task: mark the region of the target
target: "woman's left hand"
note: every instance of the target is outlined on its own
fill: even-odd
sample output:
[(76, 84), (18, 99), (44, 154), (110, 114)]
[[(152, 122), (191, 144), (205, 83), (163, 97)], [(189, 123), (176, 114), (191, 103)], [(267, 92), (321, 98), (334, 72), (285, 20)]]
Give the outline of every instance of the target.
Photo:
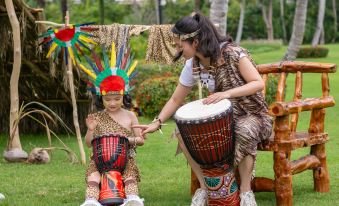
[(226, 91), (224, 92), (218, 92), (213, 94), (209, 96), (203, 100), (203, 104), (213, 104), (218, 102), (224, 99), (230, 98), (230, 96), (228, 92)]

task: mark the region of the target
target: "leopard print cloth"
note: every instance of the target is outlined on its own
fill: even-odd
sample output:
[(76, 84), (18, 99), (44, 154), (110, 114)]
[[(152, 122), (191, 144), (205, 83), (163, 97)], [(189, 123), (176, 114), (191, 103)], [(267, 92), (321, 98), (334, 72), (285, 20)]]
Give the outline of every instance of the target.
[[(136, 154), (136, 150), (135, 146), (130, 146), (128, 151), (128, 155), (129, 155), (125, 170), (122, 173), (123, 181), (128, 183), (125, 188), (126, 195), (134, 194), (132, 195), (138, 195), (138, 182), (140, 182), (140, 174), (135, 158)], [(94, 114), (94, 116), (98, 118), (98, 124), (94, 131), (93, 137), (101, 136), (105, 134), (119, 134), (127, 137), (133, 135), (132, 131), (130, 131), (112, 119), (107, 112), (101, 111)], [(86, 171), (86, 182), (89, 175), (94, 172), (98, 171), (95, 162), (91, 159), (91, 160)]]
[[(260, 91), (252, 95), (228, 99), (232, 102), (235, 127), (235, 159), (234, 163), (236, 167), (246, 155), (251, 155), (256, 158), (257, 144), (262, 140), (264, 140), (270, 137), (272, 130), (273, 118), (268, 115), (268, 108), (263, 95)], [(241, 75), (238, 68), (241, 53), (244, 53), (250, 60), (254, 66), (256, 66), (248, 51), (242, 48), (232, 44), (224, 44), (221, 50), (221, 58), (218, 59), (218, 63), (212, 64), (215, 69), (215, 92), (220, 92), (243, 86), (246, 82)]]

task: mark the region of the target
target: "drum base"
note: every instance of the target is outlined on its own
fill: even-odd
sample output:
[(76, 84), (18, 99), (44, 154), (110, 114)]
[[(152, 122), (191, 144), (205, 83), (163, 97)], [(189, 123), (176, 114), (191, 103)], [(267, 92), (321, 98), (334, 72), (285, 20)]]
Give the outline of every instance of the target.
[(102, 174), (101, 179), (99, 201), (102, 205), (119, 205), (123, 203), (124, 201), (125, 196), (124, 185), (123, 185), (121, 173), (117, 171), (110, 171)]
[(124, 199), (118, 198), (110, 198), (108, 199), (100, 200), (100, 202), (99, 200), (100, 204), (107, 206), (111, 206), (120, 205), (124, 203)]
[(208, 190), (208, 206), (218, 206), (222, 205), (235, 206), (239, 206), (240, 202), (238, 186), (233, 169), (233, 168), (227, 171), (223, 169), (219, 168), (213, 168), (209, 169), (202, 169), (204, 177), (204, 182)]

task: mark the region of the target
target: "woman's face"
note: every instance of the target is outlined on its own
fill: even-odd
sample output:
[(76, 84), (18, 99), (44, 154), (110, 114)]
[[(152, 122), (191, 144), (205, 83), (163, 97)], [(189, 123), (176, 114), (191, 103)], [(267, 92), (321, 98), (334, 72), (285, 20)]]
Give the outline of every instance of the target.
[(175, 45), (177, 52), (183, 52), (183, 57), (187, 60), (195, 56), (196, 50), (196, 43), (194, 40), (192, 45), (187, 41), (180, 40), (179, 38), (175, 37), (174, 40)]
[(122, 107), (123, 103), (123, 96), (119, 94), (109, 94), (102, 97), (103, 103), (103, 104), (105, 108), (108, 112), (114, 112), (118, 110)]

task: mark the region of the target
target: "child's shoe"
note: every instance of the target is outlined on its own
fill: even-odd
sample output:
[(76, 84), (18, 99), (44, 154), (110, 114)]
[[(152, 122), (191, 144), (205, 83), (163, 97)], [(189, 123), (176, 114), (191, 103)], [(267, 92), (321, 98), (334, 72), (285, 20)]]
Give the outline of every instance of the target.
[(137, 195), (127, 195), (127, 197), (124, 201), (124, 204), (120, 205), (123, 206), (144, 206), (144, 202), (143, 204), (144, 199), (142, 199)]
[(80, 206), (103, 206), (95, 199), (86, 199), (85, 202)]

